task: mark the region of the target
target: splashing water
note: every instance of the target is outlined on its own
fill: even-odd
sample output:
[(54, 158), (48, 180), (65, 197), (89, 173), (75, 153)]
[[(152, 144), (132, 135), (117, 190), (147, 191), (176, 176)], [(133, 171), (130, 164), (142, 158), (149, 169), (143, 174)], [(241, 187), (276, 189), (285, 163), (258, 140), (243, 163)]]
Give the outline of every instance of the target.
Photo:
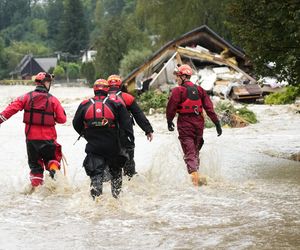
[[(138, 174), (129, 181), (124, 176), (122, 193), (119, 200), (112, 198), (110, 191), (110, 183), (105, 183), (103, 195), (94, 202), (89, 195), (90, 182), (82, 167), (85, 141), (81, 140), (72, 146), (77, 136), (71, 127), (71, 122), (64, 126), (57, 125), (58, 140), (62, 145), (69, 164), (66, 177), (61, 173), (57, 173), (55, 182), (45, 173), (45, 184), (32, 192), (28, 188), (29, 182), (24, 133), (21, 114), (16, 115), (1, 126), (0, 133), (1, 170), (0, 181), (1, 192), (0, 199), (0, 249), (170, 249), (299, 249), (300, 243), (300, 166), (298, 162), (272, 157), (263, 153), (266, 149), (276, 151), (283, 149), (288, 151), (300, 145), (299, 116), (290, 113), (283, 107), (275, 107), (253, 106), (252, 108), (258, 115), (260, 123), (241, 129), (224, 129), (224, 134), (217, 138), (214, 129), (208, 129), (204, 131), (205, 143), (201, 153), (200, 172), (208, 177), (208, 185), (197, 188), (193, 187), (185, 166), (182, 153), (176, 133), (166, 132), (166, 121), (160, 116), (149, 117), (154, 126), (154, 139), (151, 143), (147, 142), (143, 132), (135, 126), (136, 144), (135, 160)], [(83, 95), (88, 95), (92, 90), (75, 88), (67, 89), (53, 88), (54, 94), (66, 101), (68, 116), (70, 120)], [(12, 89), (4, 87), (0, 92), (6, 96), (1, 103), (2, 109), (12, 97)], [(27, 88), (23, 87), (17, 92), (18, 88), (14, 87), (13, 93), (17, 96)], [(290, 121), (284, 127), (282, 121)]]

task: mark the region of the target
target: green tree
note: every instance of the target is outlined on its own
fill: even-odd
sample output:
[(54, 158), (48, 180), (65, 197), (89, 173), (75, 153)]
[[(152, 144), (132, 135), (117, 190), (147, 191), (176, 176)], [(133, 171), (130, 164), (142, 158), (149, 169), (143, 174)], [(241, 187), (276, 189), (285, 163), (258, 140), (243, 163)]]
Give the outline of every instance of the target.
[(41, 37), (42, 38), (47, 38), (48, 32), (47, 28), (47, 24), (46, 20), (42, 19), (33, 19), (31, 22), (32, 32), (37, 35)]
[(104, 15), (104, 6), (103, 1), (97, 1), (96, 6), (94, 12), (94, 26), (92, 31), (91, 32), (91, 44), (92, 46), (95, 45), (95, 41), (101, 34), (101, 28)]
[(0, 4), (2, 4), (3, 8), (0, 7), (0, 18), (5, 20), (0, 25), (1, 26), (0, 31), (5, 41), (6, 46), (9, 46), (11, 42), (16, 41), (26, 41), (33, 42), (42, 43), (46, 44), (47, 37), (48, 35), (46, 23), (47, 16), (45, 10), (46, 4), (31, 0), (31, 1), (21, 0), (23, 1), (8, 1), (0, 0)]
[(88, 33), (90, 36), (90, 40), (92, 36), (92, 31), (96, 30), (95, 29), (96, 22), (95, 20), (96, 16), (94, 15), (96, 7), (96, 5), (98, 1), (96, 0), (82, 0), (83, 8), (85, 17), (86, 17)]
[(55, 50), (59, 50), (60, 45), (59, 34), (60, 36), (61, 19), (62, 15), (63, 17), (64, 9), (63, 0), (48, 0), (48, 3), (46, 7), (47, 22), (48, 38), (51, 45)]
[(133, 70), (139, 66), (151, 55), (152, 51), (148, 49), (143, 49), (145, 50), (129, 50), (128, 54), (124, 56), (120, 63), (120, 73), (124, 78), (128, 74)]
[(8, 73), (7, 71), (7, 67), (6, 63), (7, 63), (5, 56), (4, 47), (4, 41), (0, 35), (0, 79), (4, 78), (7, 73)]
[(54, 74), (56, 79), (60, 80), (60, 79), (64, 78), (65, 74), (65, 71), (63, 67), (59, 65), (57, 65), (54, 70), (53, 73)]
[(96, 71), (98, 76), (102, 77), (106, 77), (111, 74), (118, 73), (121, 59), (122, 60), (123, 56), (127, 54), (129, 49), (141, 50), (150, 47), (150, 41), (147, 35), (139, 28), (137, 20), (134, 13), (135, 9), (136, 0), (117, 0), (111, 1), (105, 0), (98, 3), (96, 9), (99, 13), (103, 13), (97, 22), (100, 23), (99, 32), (100, 30), (100, 35), (96, 41), (97, 56), (96, 57)]
[(97, 74), (102, 78), (107, 78), (111, 74), (117, 74), (119, 67), (119, 63), (123, 56), (122, 54), (126, 51), (126, 46), (128, 39), (128, 34), (123, 32), (122, 23), (121, 19), (114, 18), (110, 18), (104, 22), (104, 27), (103, 27), (101, 36), (97, 39), (96, 46), (97, 50), (96, 61), (96, 70)]
[(69, 63), (67, 67), (68, 67), (68, 75), (70, 79), (75, 79), (79, 78), (80, 74), (80, 66), (78, 64), (74, 63)]
[(96, 58), (96, 77), (107, 78), (111, 74), (118, 73), (119, 63), (122, 58), (122, 54), (126, 50), (126, 46), (128, 39), (128, 34), (125, 33), (123, 29), (123, 23), (124, 21), (121, 16), (124, 4), (123, 0), (104, 0), (100, 1), (97, 7), (99, 12), (100, 10), (103, 14), (103, 18), (101, 20), (100, 27), (101, 33), (96, 42), (97, 53)]
[(81, 69), (81, 75), (86, 78), (89, 85), (92, 86), (93, 86), (93, 84), (95, 80), (96, 76), (95, 75), (95, 66), (93, 62), (86, 62), (88, 63), (83, 63)]
[(21, 41), (24, 35), (24, 24), (18, 24), (16, 25), (10, 26), (5, 29), (4, 28), (1, 32), (1, 35), (3, 38), (6, 46), (9, 46), (11, 42), (16, 41)]
[[(231, 17), (228, 22), (228, 26), (231, 30), (235, 42), (241, 45), (253, 61), (257, 74), (264, 75), (275, 76), (282, 80), (283, 78), (292, 84), (300, 84), (300, 78), (300, 14), (299, 1), (282, 1), (278, 0), (270, 1), (258, 1), (236, 0), (232, 0), (232, 2), (228, 7), (228, 12)], [(271, 70), (265, 65), (273, 61), (276, 65)]]
[(30, 6), (31, 12), (31, 16), (29, 16), (33, 19), (46, 19), (47, 17), (46, 7), (48, 3), (47, 2), (47, 1), (40, 2), (39, 0), (31, 0), (31, 4)]
[(165, 43), (176, 38), (193, 29), (205, 24), (217, 32), (217, 33), (226, 38), (230, 38), (230, 34), (226, 28), (224, 20), (226, 19), (224, 9), (229, 0), (218, 1), (214, 0), (172, 0), (174, 1), (166, 0), (153, 1), (143, 0), (137, 0), (136, 15), (139, 19), (139, 22), (143, 29), (148, 29), (151, 35), (157, 35), (159, 38), (158, 47)]
[(9, 71), (12, 71), (26, 54), (32, 54), (35, 56), (44, 56), (49, 55), (50, 51), (49, 48), (46, 47), (42, 44), (27, 42), (13, 42), (10, 47), (5, 48), (4, 53), (4, 57), (7, 62), (7, 66)]
[(11, 25), (15, 25), (23, 23), (26, 18), (30, 16), (31, 10), (30, 6), (31, 2), (31, 0), (12, 0), (14, 1), (8, 0), (0, 0), (0, 30), (4, 29), (10, 26)]
[(79, 0), (64, 0), (64, 13), (62, 17), (61, 28), (59, 32), (60, 36), (60, 49), (63, 51), (68, 52), (74, 55), (79, 55), (80, 51), (87, 48), (89, 36), (86, 24), (86, 21), (81, 1)]

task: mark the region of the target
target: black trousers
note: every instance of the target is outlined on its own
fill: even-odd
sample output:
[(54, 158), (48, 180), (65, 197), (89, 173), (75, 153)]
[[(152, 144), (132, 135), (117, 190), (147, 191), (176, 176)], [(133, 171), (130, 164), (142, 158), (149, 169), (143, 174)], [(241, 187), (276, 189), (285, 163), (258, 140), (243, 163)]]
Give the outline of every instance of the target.
[(60, 159), (57, 159), (56, 150), (57, 144), (55, 144), (54, 140), (26, 140), (27, 151), (28, 159), (28, 163), (32, 174), (39, 174), (44, 172), (44, 165), (47, 167), (49, 161), (54, 160), (60, 161)]
[(88, 153), (83, 163), (86, 173), (91, 179), (91, 194), (93, 198), (102, 194), (104, 178), (105, 169), (108, 167), (111, 177), (111, 190), (113, 197), (117, 198), (121, 191), (122, 185), (122, 167), (124, 164), (124, 159), (120, 157), (116, 156), (115, 158), (106, 158), (102, 156), (91, 153)]

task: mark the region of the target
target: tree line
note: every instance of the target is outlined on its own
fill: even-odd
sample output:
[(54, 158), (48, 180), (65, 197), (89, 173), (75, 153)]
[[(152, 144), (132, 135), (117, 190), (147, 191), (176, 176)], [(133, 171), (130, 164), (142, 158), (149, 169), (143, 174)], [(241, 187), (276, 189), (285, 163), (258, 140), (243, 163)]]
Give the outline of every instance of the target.
[[(0, 0), (0, 79), (9, 77), (9, 72), (13, 70), (25, 54), (32, 54), (36, 57), (53, 56), (58, 53), (62, 54), (60, 67), (65, 70), (69, 63), (78, 64), (75, 68), (81, 69), (81, 73), (91, 81), (98, 77), (104, 78), (113, 73), (120, 73), (125, 76), (165, 43), (201, 25), (206, 24), (224, 38), (243, 49), (253, 62), (257, 76), (262, 75), (276, 76), (282, 79), (286, 79), (293, 84), (300, 84), (300, 0), (289, 0), (285, 1), (277, 0), (270, 1), (238, 0), (184, 0), (80, 0)], [(98, 51), (95, 62), (90, 65), (81, 65), (80, 58), (85, 51), (91, 48)], [(271, 67), (267, 67), (269, 61), (273, 63)]]

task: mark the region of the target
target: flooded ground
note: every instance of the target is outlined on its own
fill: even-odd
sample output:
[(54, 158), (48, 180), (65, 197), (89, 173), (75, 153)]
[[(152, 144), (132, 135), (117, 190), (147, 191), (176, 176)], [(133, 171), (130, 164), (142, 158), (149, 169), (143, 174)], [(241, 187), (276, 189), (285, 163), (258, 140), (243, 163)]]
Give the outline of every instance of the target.
[[(44, 186), (30, 196), (26, 192), (29, 181), (22, 112), (1, 125), (0, 132), (1, 143), (0, 148), (1, 163), (0, 188), (0, 249), (300, 249), (300, 163), (281, 157), (300, 151), (300, 115), (292, 112), (288, 106), (249, 106), (257, 115), (260, 122), (245, 128), (235, 129), (224, 129), (222, 136), (217, 138), (215, 128), (205, 130), (205, 144), (201, 153), (201, 172), (208, 176), (208, 185), (197, 189), (192, 186), (183, 162), (181, 149), (177, 139), (177, 133), (168, 132), (164, 116), (158, 115), (149, 117), (154, 127), (155, 133), (153, 142), (149, 143), (141, 130), (135, 126), (136, 144), (136, 160), (138, 175), (130, 181), (124, 180), (123, 191), (120, 199), (116, 200), (111, 197), (109, 184), (105, 184), (103, 197), (95, 203), (89, 196), (89, 181), (82, 167), (85, 142), (81, 140), (73, 145), (77, 137), (71, 126), (71, 120), (81, 99), (92, 94), (92, 90), (85, 88), (56, 88), (50, 89), (62, 102), (67, 112), (69, 120), (66, 125), (57, 125), (58, 141), (62, 144), (64, 154), (68, 162), (66, 179), (61, 174), (55, 183), (47, 177)], [(0, 105), (1, 111), (9, 101), (33, 87), (15, 86), (8, 87), (0, 86)]]

